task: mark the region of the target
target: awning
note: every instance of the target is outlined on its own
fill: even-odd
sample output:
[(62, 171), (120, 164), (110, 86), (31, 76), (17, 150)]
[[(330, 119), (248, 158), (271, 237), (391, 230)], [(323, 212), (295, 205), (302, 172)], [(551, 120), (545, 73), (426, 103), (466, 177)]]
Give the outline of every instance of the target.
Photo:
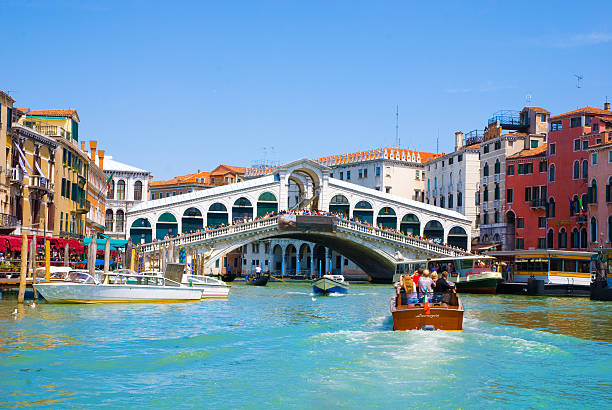
[(501, 246), (500, 242), (499, 244), (488, 244), (476, 245), (472, 245), (472, 250), (488, 250)]
[[(110, 244), (111, 250), (116, 250), (120, 248), (124, 248), (127, 244), (128, 242), (127, 240), (111, 239), (110, 240)], [(105, 249), (106, 241), (108, 239), (98, 239), (96, 240), (97, 246), (97, 250), (103, 250)], [(90, 242), (91, 242), (91, 238), (86, 238), (82, 241), (85, 246), (89, 246)]]
[(0, 236), (0, 239), (4, 240), (5, 242), (8, 246), (4, 247), (9, 251), (20, 251), (21, 249), (21, 237), (17, 236), (13, 236), (3, 235), (4, 236)]

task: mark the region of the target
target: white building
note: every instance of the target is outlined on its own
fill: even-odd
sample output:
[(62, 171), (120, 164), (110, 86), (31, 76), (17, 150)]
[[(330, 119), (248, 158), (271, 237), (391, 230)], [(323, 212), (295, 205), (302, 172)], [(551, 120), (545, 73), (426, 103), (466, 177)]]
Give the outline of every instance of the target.
[(110, 188), (107, 193), (107, 198), (105, 218), (105, 234), (110, 237), (120, 239), (126, 239), (125, 228), (125, 214), (131, 207), (138, 203), (148, 200), (149, 183), (152, 179), (151, 172), (131, 166), (114, 160), (111, 156), (107, 156), (104, 161), (104, 172), (107, 178), (111, 176)]
[(474, 131), (465, 135), (465, 140), (462, 132), (455, 132), (455, 148), (454, 152), (433, 159), (426, 164), (427, 172), (426, 202), (441, 207), (456, 210), (469, 218), (472, 222), (472, 238), (478, 238), (478, 222), (477, 193), (479, 189), (480, 177), (480, 149), (479, 144), (482, 139), (482, 135)]

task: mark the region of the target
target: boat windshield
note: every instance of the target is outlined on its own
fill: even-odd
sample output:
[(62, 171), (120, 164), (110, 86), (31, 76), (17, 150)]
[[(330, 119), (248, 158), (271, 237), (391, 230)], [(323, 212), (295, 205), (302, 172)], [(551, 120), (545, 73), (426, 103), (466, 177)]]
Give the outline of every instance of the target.
[(88, 284), (94, 284), (95, 282), (94, 278), (92, 276), (85, 272), (77, 271), (70, 271), (66, 276), (65, 280), (69, 282)]
[(194, 275), (186, 275), (186, 278), (187, 282), (192, 282), (196, 284), (223, 284), (224, 282), (214, 278), (206, 276)]
[(182, 285), (166, 278), (159, 276), (145, 275), (133, 274), (135, 275), (111, 273), (107, 275), (107, 283), (117, 285), (129, 285), (152, 286), (173, 286), (178, 287)]

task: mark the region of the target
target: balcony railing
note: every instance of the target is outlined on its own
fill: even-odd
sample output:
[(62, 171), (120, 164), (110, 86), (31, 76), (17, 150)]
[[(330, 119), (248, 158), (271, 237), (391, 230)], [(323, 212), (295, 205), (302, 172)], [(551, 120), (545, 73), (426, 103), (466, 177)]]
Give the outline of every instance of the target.
[(497, 183), (500, 181), (500, 176), (499, 174), (495, 174), (494, 177), (494, 182)]
[(547, 203), (546, 203), (545, 199), (535, 199), (531, 201), (531, 208), (546, 208)]
[(23, 184), (24, 180), (24, 176), (23, 171), (21, 168), (17, 167), (18, 168), (8, 168), (8, 173), (10, 178), (10, 182), (13, 183), (18, 183)]
[(64, 231), (60, 231), (60, 237), (81, 240), (85, 237), (81, 234), (73, 233)]
[(488, 176), (483, 176), (482, 178), (482, 182), (484, 185), (488, 184)]
[(481, 206), (483, 211), (488, 211), (488, 204), (487, 202), (483, 202)]
[(47, 190), (53, 190), (53, 183), (46, 178), (46, 177), (39, 175), (30, 175), (29, 180), (30, 178), (30, 188), (33, 188)]
[(20, 221), (14, 216), (8, 214), (0, 213), (0, 228), (2, 229), (6, 229), (15, 228), (20, 225)]
[(587, 215), (582, 215), (576, 215), (576, 222), (580, 224), (586, 224), (587, 222)]
[(77, 202), (77, 206), (76, 213), (81, 214), (85, 214), (89, 212), (91, 204), (90, 205), (90, 201), (84, 199)]
[(64, 138), (69, 137), (70, 133), (60, 126), (41, 123), (35, 123), (33, 127), (35, 130), (44, 135), (51, 136), (60, 136)]

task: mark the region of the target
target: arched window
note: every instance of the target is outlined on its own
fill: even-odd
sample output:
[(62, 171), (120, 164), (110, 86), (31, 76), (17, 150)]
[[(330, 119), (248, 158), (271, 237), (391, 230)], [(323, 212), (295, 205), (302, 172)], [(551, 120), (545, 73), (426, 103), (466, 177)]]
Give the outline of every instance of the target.
[(612, 242), (612, 216), (610, 216), (608, 217), (607, 226), (608, 224), (607, 228), (608, 232), (607, 231), (608, 238), (608, 242)]
[(612, 186), (612, 176), (611, 176), (608, 181), (607, 185), (606, 186), (606, 202), (608, 203), (612, 202), (612, 192), (611, 194)]
[(488, 186), (485, 185), (483, 188), (483, 200), (484, 202), (488, 202), (489, 198), (488, 197)]
[(457, 195), (457, 207), (462, 207), (462, 192), (459, 192), (458, 190)]
[(590, 238), (592, 243), (596, 243), (597, 241), (597, 221), (595, 217), (593, 216), (590, 221), (590, 226), (591, 238)]
[(117, 195), (116, 199), (119, 200), (125, 200), (125, 192), (126, 184), (124, 180), (120, 180), (117, 184)]
[(579, 200), (577, 195), (574, 195), (569, 205), (570, 207), (569, 211), (570, 215), (570, 216), (574, 216), (576, 213), (580, 211), (580, 207)]
[(547, 234), (547, 248), (550, 249), (554, 248), (554, 231), (551, 229), (550, 228)]
[(550, 182), (554, 182), (555, 180), (555, 165), (553, 164), (551, 164), (549, 170), (549, 180)]
[(554, 198), (550, 197), (549, 202), (547, 210), (547, 217), (555, 217), (555, 211), (556, 213), (555, 207), (555, 203)]
[(106, 211), (105, 218), (105, 230), (111, 232), (113, 231), (113, 212), (111, 209), (107, 209)]
[(597, 203), (597, 182), (594, 178), (591, 182), (591, 187), (589, 187), (588, 191), (589, 203)]
[(134, 185), (134, 200), (138, 201), (142, 200), (142, 182), (140, 181), (136, 181)]
[(489, 166), (487, 162), (485, 162), (483, 173), (484, 176), (489, 176)]
[(577, 228), (574, 228), (571, 233), (570, 238), (570, 247), (573, 248), (578, 248), (579, 246), (579, 233)]
[(588, 177), (588, 162), (589, 161), (585, 160), (582, 163), (582, 177), (583, 179), (587, 179)]
[(110, 184), (108, 185), (107, 198), (108, 199), (114, 199), (115, 184), (114, 180), (111, 180)]
[(566, 228), (561, 228), (561, 229), (558, 234), (558, 246), (560, 249), (564, 249), (567, 248), (567, 233), (565, 229)]
[(494, 217), (494, 223), (499, 223), (500, 221), (500, 214), (498, 210), (495, 210)]
[(580, 165), (579, 161), (575, 161), (574, 163), (573, 170), (573, 178), (575, 179), (579, 179), (580, 177)]
[(494, 166), (494, 173), (496, 174), (500, 174), (501, 165), (499, 159), (497, 159)]
[(587, 238), (587, 232), (586, 228), (582, 228), (580, 232), (580, 247), (582, 248), (586, 248), (588, 247)]
[(124, 217), (124, 213), (122, 210), (118, 210), (116, 214), (116, 231), (119, 232), (123, 232), (124, 228), (124, 222), (125, 218)]
[(451, 209), (454, 207), (453, 198), (453, 194), (449, 193), (448, 196), (448, 208)]
[(494, 198), (495, 200), (499, 200), (500, 198), (500, 188), (499, 183), (496, 183), (495, 186), (494, 194)]

